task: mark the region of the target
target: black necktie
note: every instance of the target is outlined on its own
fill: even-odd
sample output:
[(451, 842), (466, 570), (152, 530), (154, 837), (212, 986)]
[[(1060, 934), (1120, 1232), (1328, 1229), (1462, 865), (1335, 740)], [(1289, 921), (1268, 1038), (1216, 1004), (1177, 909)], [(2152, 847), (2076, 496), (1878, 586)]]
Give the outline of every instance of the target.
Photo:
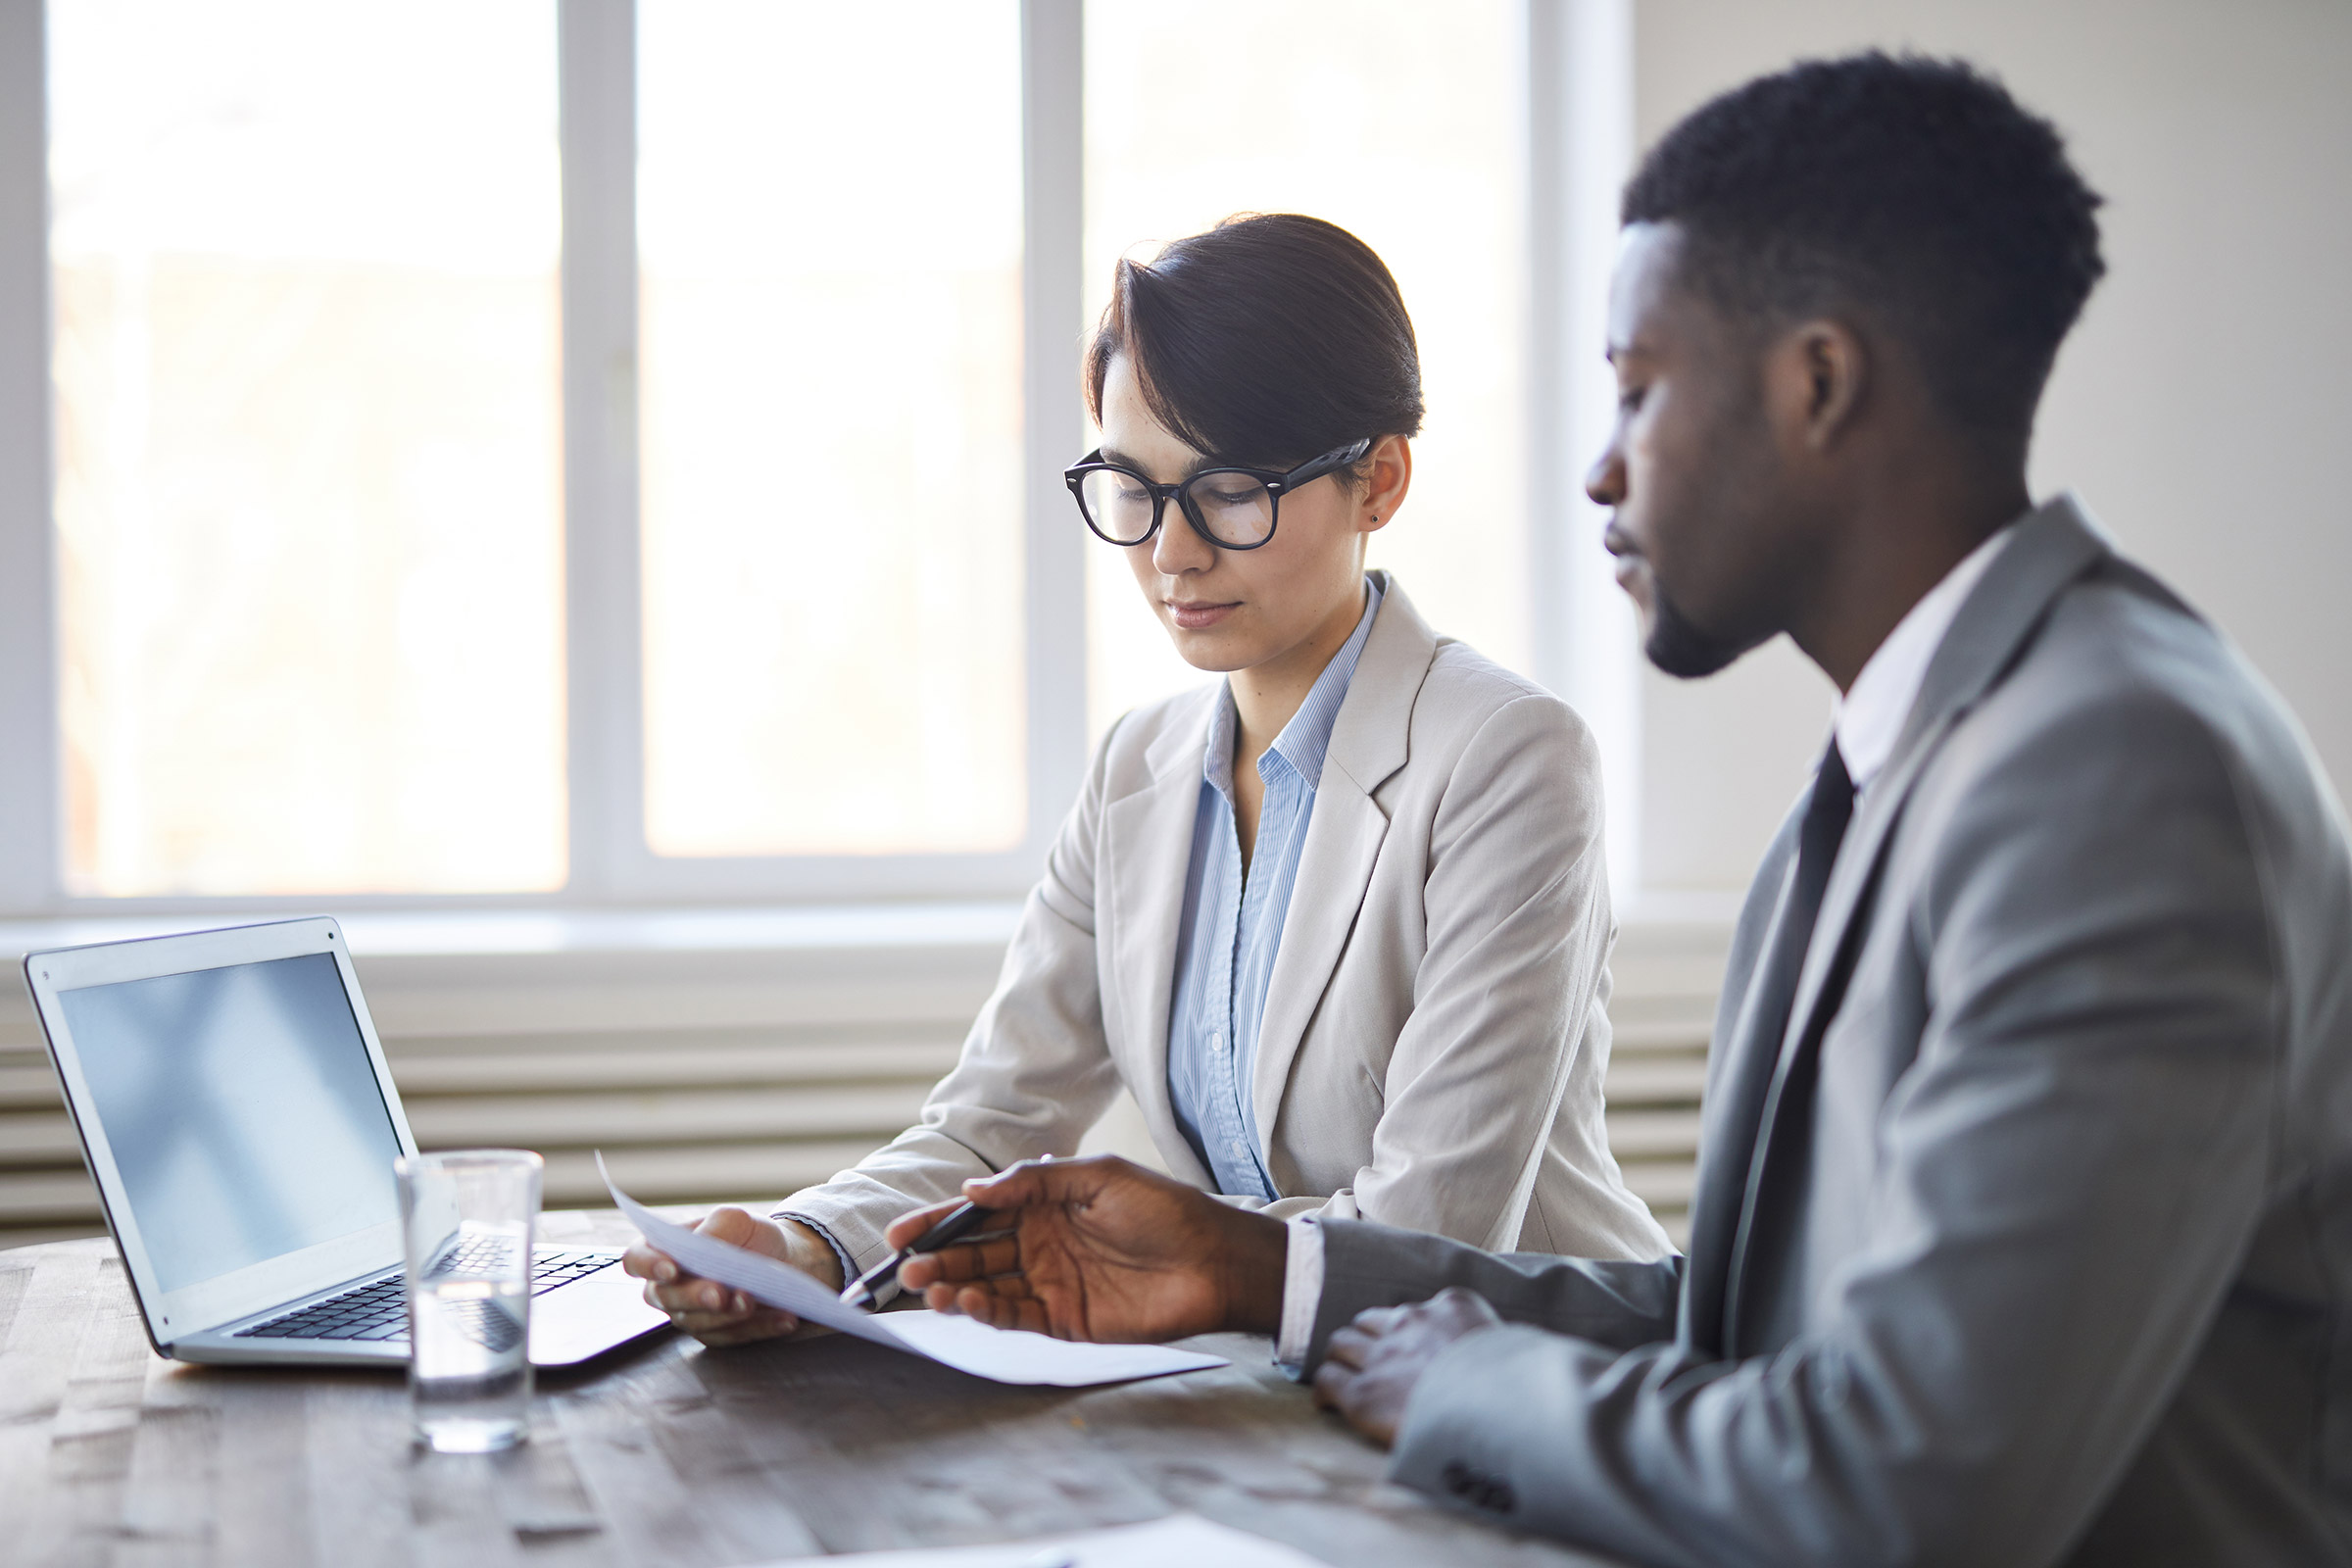
[[(1788, 922), (1794, 944), (1778, 950), (1775, 957), (1785, 956), (1791, 968), (1786, 977), (1790, 1004), (1839, 844), (1852, 817), (1855, 788), (1834, 736), (1820, 762), (1799, 836), (1799, 853)], [(1785, 1033), (1788, 1017), (1785, 1009), (1775, 1037)]]
[[(1761, 977), (1769, 988), (1762, 993), (1776, 1010), (1764, 1016), (1768, 1026), (1756, 1036), (1763, 1049), (1763, 1078), (1769, 1082), (1786, 1038), (1809, 949), (1834, 862), (1853, 811), (1855, 789), (1834, 735), (1820, 762), (1799, 834), (1797, 862), (1788, 905), (1768, 973)], [(1766, 1108), (1760, 1098), (1755, 1108), (1759, 1120)]]
[(1727, 1267), (1773, 1080), (1782, 1051), (1806, 956), (1836, 857), (1853, 810), (1855, 790), (1834, 737), (1822, 760), (1799, 826), (1796, 866), (1773, 940), (1750, 979), (1751, 1022), (1718, 1091), (1726, 1100), (1726, 1114), (1710, 1121), (1717, 1144), (1702, 1152), (1699, 1193), (1692, 1212), (1692, 1329), (1702, 1347), (1721, 1351)]

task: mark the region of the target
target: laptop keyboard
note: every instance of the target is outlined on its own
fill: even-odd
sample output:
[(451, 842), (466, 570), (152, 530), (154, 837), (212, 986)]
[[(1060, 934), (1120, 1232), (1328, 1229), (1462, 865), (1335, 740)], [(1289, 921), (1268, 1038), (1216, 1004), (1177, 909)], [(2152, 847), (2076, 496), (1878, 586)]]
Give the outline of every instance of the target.
[[(407, 1343), (409, 1337), (406, 1310), (405, 1274), (396, 1273), (239, 1331), (234, 1337)], [(618, 1256), (544, 1250), (535, 1255), (531, 1296), (535, 1297), (618, 1264)], [(450, 1272), (465, 1272), (499, 1242), (488, 1240), (471, 1244), (452, 1255)]]

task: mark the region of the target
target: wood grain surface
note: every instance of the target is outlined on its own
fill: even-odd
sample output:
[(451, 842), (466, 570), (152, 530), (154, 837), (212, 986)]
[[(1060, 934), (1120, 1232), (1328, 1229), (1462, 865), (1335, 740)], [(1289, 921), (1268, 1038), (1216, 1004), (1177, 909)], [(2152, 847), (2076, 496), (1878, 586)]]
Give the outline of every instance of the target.
[[(540, 1380), (530, 1444), (500, 1457), (430, 1455), (412, 1446), (403, 1380), (385, 1372), (205, 1368), (166, 1362), (149, 1349), (111, 1242), (84, 1240), (0, 1251), (0, 1561), (12, 1565), (726, 1565), (888, 1547), (996, 1542), (1194, 1511), (1345, 1566), (1595, 1564), (1594, 1558), (1446, 1513), (1379, 1481), (1384, 1455), (1312, 1407), (1307, 1393), (1271, 1368), (1264, 1339), (1220, 1335), (1198, 1342), (1235, 1364), (1178, 1377), (1084, 1391), (1004, 1388), (849, 1338), (713, 1351), (670, 1336), (581, 1373)], [(615, 1214), (547, 1214), (543, 1231), (555, 1241), (630, 1240)]]

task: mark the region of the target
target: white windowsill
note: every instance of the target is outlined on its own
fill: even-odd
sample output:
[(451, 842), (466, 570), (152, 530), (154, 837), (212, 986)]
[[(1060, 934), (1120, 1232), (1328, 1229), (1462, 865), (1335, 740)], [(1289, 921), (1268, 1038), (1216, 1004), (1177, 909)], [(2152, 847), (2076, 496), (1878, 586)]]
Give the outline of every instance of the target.
[[(821, 906), (369, 911), (338, 916), (355, 956), (396, 958), (501, 958), (565, 956), (784, 952), (1003, 946), (1011, 937), (1020, 908), (1012, 901)], [(14, 959), (28, 952), (286, 918), (282, 913), (246, 914), (224, 909), (217, 915), (166, 914), (64, 917), (0, 921), (0, 955)], [(331, 901), (321, 901), (320, 912), (333, 913)]]
[[(355, 956), (363, 959), (589, 957), (597, 955), (737, 954), (973, 948), (1001, 949), (1013, 933), (1021, 909), (1018, 902), (991, 901), (828, 906), (367, 911), (338, 916)], [(28, 952), (284, 918), (284, 914), (222, 911), (218, 914), (82, 915), (0, 921), (0, 956), (13, 961)], [(1725, 931), (1739, 912), (1739, 894), (1674, 891), (1643, 893), (1620, 911), (1622, 933), (1638, 942)], [(321, 901), (321, 912), (333, 912), (331, 901)]]

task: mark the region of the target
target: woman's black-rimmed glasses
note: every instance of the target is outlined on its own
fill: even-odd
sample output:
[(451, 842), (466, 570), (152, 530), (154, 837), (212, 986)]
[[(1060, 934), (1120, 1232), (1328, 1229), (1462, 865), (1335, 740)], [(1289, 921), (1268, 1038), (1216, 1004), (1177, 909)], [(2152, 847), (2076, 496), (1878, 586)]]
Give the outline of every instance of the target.
[(1368, 437), (1326, 453), (1287, 472), (1231, 466), (1204, 469), (1176, 484), (1159, 485), (1129, 467), (1104, 462), (1099, 449), (1065, 471), (1065, 479), (1091, 531), (1106, 542), (1125, 547), (1144, 544), (1159, 530), (1168, 499), (1175, 499), (1188, 522), (1202, 539), (1222, 549), (1249, 550), (1263, 546), (1273, 538), (1281, 496), (1361, 459), (1373, 443)]

